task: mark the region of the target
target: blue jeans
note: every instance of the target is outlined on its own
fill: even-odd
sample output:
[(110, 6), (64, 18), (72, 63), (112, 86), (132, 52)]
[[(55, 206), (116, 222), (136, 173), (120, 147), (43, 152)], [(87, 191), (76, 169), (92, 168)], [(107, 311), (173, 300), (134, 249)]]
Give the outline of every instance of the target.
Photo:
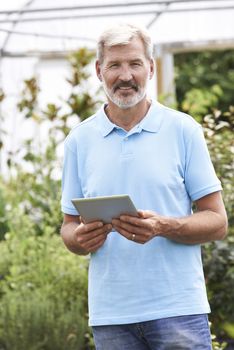
[(208, 323), (208, 318), (206, 314), (202, 314), (200, 315), (194, 315), (174, 317), (167, 318), (151, 321), (130, 324), (92, 327), (96, 349), (97, 350), (212, 350), (210, 331)]

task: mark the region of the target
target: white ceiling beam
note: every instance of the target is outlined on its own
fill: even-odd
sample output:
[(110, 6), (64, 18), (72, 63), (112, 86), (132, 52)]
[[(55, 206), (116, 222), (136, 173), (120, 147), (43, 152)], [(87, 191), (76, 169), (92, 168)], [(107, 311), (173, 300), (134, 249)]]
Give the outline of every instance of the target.
[[(94, 18), (107, 17), (130, 16), (152, 15), (152, 13), (156, 15), (157, 13), (161, 14), (161, 11), (151, 9), (146, 11), (128, 12), (128, 11), (123, 12), (119, 12), (113, 13), (114, 12), (102, 13), (89, 13), (73, 15), (60, 16), (42, 17), (21, 18), (20, 21), (21, 23), (32, 22), (44, 21), (48, 21), (67, 20), (67, 19), (72, 20), (83, 18)], [(173, 13), (194, 12), (215, 11), (230, 10), (234, 9), (234, 4), (229, 6), (224, 6), (196, 8), (190, 8), (172, 9), (168, 9), (163, 13)], [(9, 18), (5, 19), (1, 19), (0, 24), (9, 23), (15, 22), (16, 19), (12, 18), (12, 19)]]
[[(165, 0), (163, 1), (153, 1), (131, 2), (120, 3), (98, 4), (94, 5), (92, 4), (88, 5), (84, 5), (65, 7), (42, 8), (28, 8), (23, 10), (24, 13), (50, 12), (55, 12), (60, 11), (58, 12), (66, 11), (83, 10), (96, 9), (101, 8), (99, 9), (108, 8), (131, 7), (155, 5), (157, 6), (166, 5), (170, 5), (182, 3), (208, 3), (210, 2), (223, 4), (223, 0)], [(17, 9), (13, 10), (4, 10), (0, 11), (0, 15), (11, 15), (20, 12), (22, 12), (22, 9)], [(225, 0), (225, 2), (233, 2), (233, 0)]]

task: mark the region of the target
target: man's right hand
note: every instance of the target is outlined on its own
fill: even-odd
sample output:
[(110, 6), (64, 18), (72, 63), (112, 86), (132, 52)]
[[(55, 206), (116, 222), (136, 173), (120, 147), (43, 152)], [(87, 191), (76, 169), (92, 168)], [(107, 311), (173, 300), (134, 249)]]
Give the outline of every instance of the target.
[(64, 214), (64, 220), (61, 229), (61, 235), (65, 244), (70, 251), (77, 254), (82, 255), (86, 255), (90, 253), (94, 253), (96, 251), (103, 245), (106, 239), (108, 234), (112, 229), (112, 224), (104, 224), (100, 221), (96, 221), (88, 224), (83, 223), (79, 216), (75, 216)]
[(98, 250), (104, 243), (107, 237), (108, 233), (110, 233), (112, 229), (112, 225), (110, 224), (103, 224), (103, 222), (99, 221), (94, 221), (96, 222), (88, 223), (89, 224), (80, 223), (77, 227), (74, 232), (75, 239), (79, 247), (88, 253), (92, 253)]

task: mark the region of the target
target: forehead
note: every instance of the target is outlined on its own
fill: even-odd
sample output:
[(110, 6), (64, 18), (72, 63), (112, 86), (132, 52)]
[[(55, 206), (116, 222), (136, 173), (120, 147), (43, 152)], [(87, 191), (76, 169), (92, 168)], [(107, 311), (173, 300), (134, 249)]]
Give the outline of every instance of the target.
[(107, 61), (131, 59), (146, 59), (145, 50), (142, 40), (139, 38), (133, 38), (128, 44), (111, 46), (112, 47), (105, 47), (103, 52), (104, 54), (104, 62)]

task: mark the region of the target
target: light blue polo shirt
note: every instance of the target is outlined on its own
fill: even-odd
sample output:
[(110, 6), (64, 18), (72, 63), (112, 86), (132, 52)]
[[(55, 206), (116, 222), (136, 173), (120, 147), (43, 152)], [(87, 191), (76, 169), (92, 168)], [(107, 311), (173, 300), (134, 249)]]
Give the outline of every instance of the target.
[[(104, 106), (94, 115), (80, 124), (71, 131), (65, 142), (65, 152), (63, 173), (62, 210), (65, 214), (78, 215), (71, 202), (71, 198), (129, 194), (138, 209), (152, 210), (159, 214), (174, 217), (180, 217), (192, 214), (191, 202), (208, 194), (221, 190), (221, 185), (215, 174), (209, 155), (200, 125), (189, 116), (180, 112), (167, 108), (156, 102), (152, 102), (150, 109), (142, 121), (128, 132), (111, 123), (104, 111)], [(207, 299), (201, 257), (200, 245), (192, 245), (180, 244), (162, 237), (156, 237), (143, 245), (128, 240), (116, 232), (111, 232), (103, 246), (95, 253), (91, 255), (89, 271), (89, 324), (93, 326), (98, 325), (125, 324), (181, 315), (208, 313), (210, 309)]]

